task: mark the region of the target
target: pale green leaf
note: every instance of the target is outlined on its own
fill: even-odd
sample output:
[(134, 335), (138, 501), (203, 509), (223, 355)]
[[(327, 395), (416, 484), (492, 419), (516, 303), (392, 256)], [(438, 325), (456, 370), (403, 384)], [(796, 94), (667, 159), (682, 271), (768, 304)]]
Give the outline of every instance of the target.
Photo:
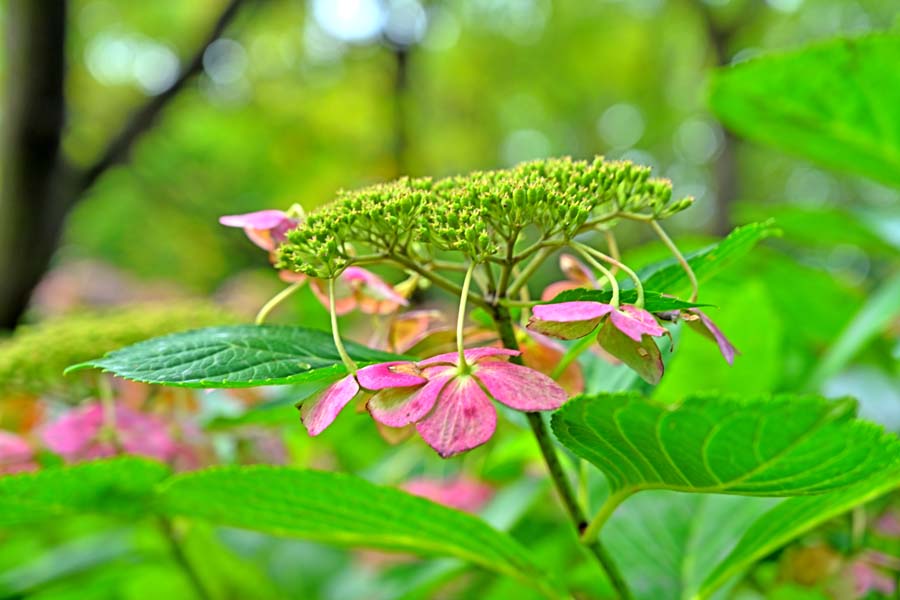
[(719, 70), (712, 83), (711, 106), (718, 117), (730, 128), (748, 138), (818, 162), (830, 168), (861, 174), (900, 188), (900, 72), (895, 68), (900, 62), (900, 36), (878, 34), (855, 39), (838, 39), (788, 53), (762, 57)]
[(94, 513), (125, 515), (137, 515), (146, 511), (153, 494), (155, 486), (169, 475), (169, 469), (161, 463), (133, 457), (118, 458), (84, 463), (72, 466), (49, 468), (37, 472), (0, 477), (0, 526), (7, 526), (42, 522), (62, 516), (80, 513)]
[(285, 468), (259, 466), (239, 468), (219, 468), (177, 476), (165, 484), (160, 493), (159, 508), (167, 515), (201, 519), (217, 524), (330, 543), (411, 552), (423, 555), (456, 557), (496, 572), (530, 581), (551, 596), (557, 593), (522, 546), (508, 535), (495, 530), (480, 519), (395, 489), (378, 486), (351, 475)]
[(605, 472), (613, 492), (621, 498), (639, 490), (652, 489), (765, 496), (786, 496), (821, 493), (855, 484), (893, 465), (900, 443), (876, 425), (854, 419), (855, 404), (851, 399), (833, 402), (814, 396), (779, 396), (742, 399), (712, 395), (690, 397), (675, 407), (656, 404), (635, 394), (579, 396), (553, 415), (553, 429), (561, 443)]
[[(320, 381), (339, 377), (347, 373), (329, 332), (298, 327), (239, 325), (199, 329), (152, 339), (112, 352), (101, 358), (74, 366), (70, 370), (95, 367), (127, 379), (141, 382), (193, 388), (232, 388)], [(361, 365), (397, 359), (396, 355), (373, 350), (351, 342), (345, 342), (349, 355)]]

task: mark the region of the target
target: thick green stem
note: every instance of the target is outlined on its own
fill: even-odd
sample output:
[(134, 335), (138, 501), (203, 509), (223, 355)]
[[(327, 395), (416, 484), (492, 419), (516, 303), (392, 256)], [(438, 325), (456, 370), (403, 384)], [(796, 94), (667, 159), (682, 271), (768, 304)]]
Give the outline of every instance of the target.
[[(583, 545), (594, 555), (605, 572), (611, 584), (622, 600), (629, 600), (631, 597), (626, 584), (616, 566), (598, 538), (588, 541), (582, 534), (588, 527), (586, 516), (578, 502), (571, 484), (560, 462), (549, 430), (541, 414), (532, 412), (525, 414), (542, 454), (553, 483), (561, 499), (569, 517), (579, 535)], [(509, 312), (503, 305), (492, 306), (494, 320), (504, 347), (515, 350), (519, 349)], [(517, 364), (522, 364), (521, 357), (517, 356), (510, 359)]]
[(603, 526), (619, 505), (623, 501), (627, 498), (628, 494), (620, 493), (612, 493), (606, 500), (587, 526), (581, 534), (582, 542), (586, 544), (592, 543), (599, 539), (599, 533)]

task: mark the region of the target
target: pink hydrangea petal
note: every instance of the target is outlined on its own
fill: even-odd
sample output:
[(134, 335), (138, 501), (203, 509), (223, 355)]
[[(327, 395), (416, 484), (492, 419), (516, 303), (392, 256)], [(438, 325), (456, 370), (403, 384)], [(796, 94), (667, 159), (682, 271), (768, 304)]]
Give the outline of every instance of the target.
[(611, 305), (589, 301), (574, 301), (552, 304), (538, 305), (532, 308), (533, 315), (527, 324), (527, 328), (538, 333), (562, 339), (575, 339), (583, 337), (595, 330), (605, 315), (615, 310)]
[(401, 427), (420, 421), (432, 410), (441, 392), (447, 383), (455, 376), (456, 372), (452, 371), (430, 378), (427, 384), (418, 389), (404, 388), (395, 388), (385, 389), (377, 393), (368, 400), (367, 408), (374, 419), (382, 424), (392, 427)]
[(332, 423), (343, 408), (356, 396), (360, 389), (359, 385), (353, 375), (348, 375), (311, 397), (303, 401), (300, 409), (301, 419), (310, 436), (317, 436)]
[(510, 363), (493, 361), (479, 364), (474, 374), (494, 399), (514, 409), (528, 412), (550, 410), (555, 410), (565, 403), (568, 398), (566, 391), (546, 375), (530, 368)]
[(417, 386), (424, 384), (427, 380), (417, 373), (418, 369), (414, 363), (402, 361), (389, 362), (371, 365), (361, 368), (357, 373), (357, 380), (362, 387), (374, 391), (387, 388)]
[(444, 387), (432, 412), (423, 420), (417, 423), (416, 428), (423, 439), (444, 458), (472, 449), (488, 441), (495, 431), (497, 418), (495, 410), (490, 400), (472, 376), (455, 377)]
[(639, 341), (634, 340), (620, 329), (611, 321), (607, 321), (601, 328), (598, 335), (598, 342), (604, 350), (630, 367), (643, 379), (653, 385), (659, 384), (664, 371), (664, 365), (661, 354), (652, 337), (648, 335), (642, 335)]
[(721, 353), (729, 365), (733, 364), (735, 356), (740, 353), (737, 349), (707, 315), (698, 309), (689, 309), (687, 312), (691, 315), (695, 315), (697, 318), (686, 318), (685, 321), (691, 328), (715, 342), (718, 346)]
[(219, 223), (230, 227), (249, 228), (261, 230), (269, 230), (277, 227), (285, 222), (296, 223), (286, 213), (280, 210), (270, 209), (235, 215), (226, 215), (219, 218)]
[[(464, 352), (467, 362), (471, 364), (478, 361), (495, 357), (505, 356), (515, 356), (521, 353), (518, 351), (509, 349), (493, 347), (480, 347), (478, 348), (466, 349)], [(438, 364), (449, 364), (458, 365), (458, 352), (451, 352), (434, 356), (417, 363), (420, 367), (425, 367)]]
[(610, 318), (613, 324), (621, 331), (636, 342), (641, 342), (641, 335), (661, 336), (667, 334), (667, 330), (658, 324), (652, 314), (645, 310), (631, 305), (622, 305), (619, 309), (612, 312)]
[(598, 319), (614, 311), (612, 305), (590, 301), (573, 301), (551, 304), (543, 304), (534, 306), (532, 310), (534, 317), (543, 321), (564, 322), (570, 322), (589, 321)]
[(286, 283), (301, 283), (307, 280), (307, 275), (300, 273), (284, 269), (279, 271), (278, 275), (280, 280)]

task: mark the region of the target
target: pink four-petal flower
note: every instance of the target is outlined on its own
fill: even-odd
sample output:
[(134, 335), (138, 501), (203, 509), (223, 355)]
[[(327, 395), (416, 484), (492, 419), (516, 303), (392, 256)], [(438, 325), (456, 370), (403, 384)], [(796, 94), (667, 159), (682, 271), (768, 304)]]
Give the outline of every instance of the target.
[(528, 328), (543, 334), (564, 339), (575, 339), (585, 336), (594, 331), (607, 314), (614, 327), (636, 342), (640, 342), (643, 335), (658, 336), (666, 335), (666, 330), (658, 324), (652, 314), (645, 310), (632, 305), (623, 305), (617, 308), (609, 304), (592, 301), (574, 301), (551, 304), (538, 305), (532, 308), (533, 316), (529, 322)]

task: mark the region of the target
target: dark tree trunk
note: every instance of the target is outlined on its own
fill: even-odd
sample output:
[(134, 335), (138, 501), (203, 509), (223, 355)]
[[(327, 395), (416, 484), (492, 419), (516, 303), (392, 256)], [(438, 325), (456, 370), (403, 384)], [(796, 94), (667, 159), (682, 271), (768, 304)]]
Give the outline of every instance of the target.
[(6, 28), (8, 66), (2, 140), (2, 179), (0, 183), (0, 330), (14, 328), (25, 309), (32, 290), (41, 278), (60, 238), (63, 222), (69, 206), (64, 163), (61, 156), (60, 145), (64, 123), (65, 40), (67, 4), (66, 0), (10, 0), (7, 5)]

